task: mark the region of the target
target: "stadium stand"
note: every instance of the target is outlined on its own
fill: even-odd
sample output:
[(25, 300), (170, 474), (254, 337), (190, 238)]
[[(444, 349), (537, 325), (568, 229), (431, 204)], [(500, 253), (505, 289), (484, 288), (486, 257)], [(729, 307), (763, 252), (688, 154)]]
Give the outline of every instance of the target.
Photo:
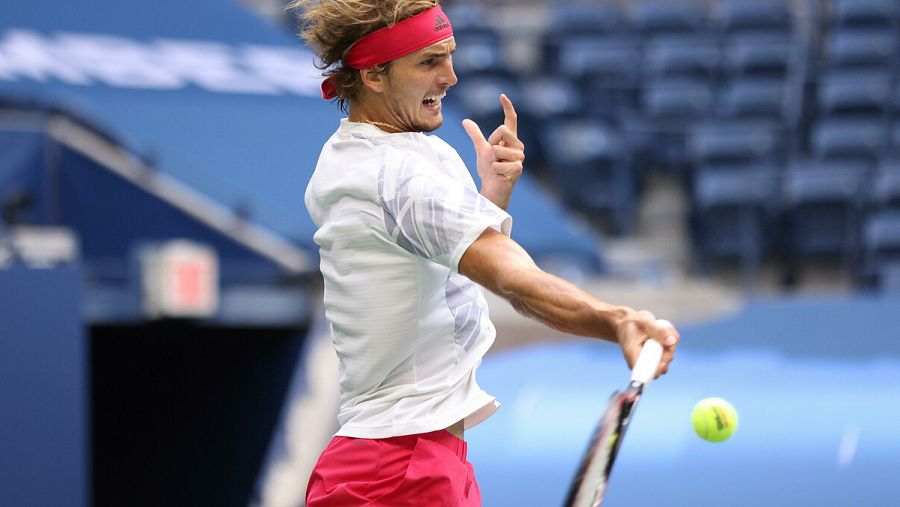
[[(900, 125), (895, 120), (898, 101), (897, 87), (898, 10), (896, 2), (876, 0), (816, 0), (808, 2), (729, 0), (717, 2), (604, 1), (552, 4), (537, 46), (541, 55), (535, 68), (517, 71), (524, 112), (536, 109), (529, 123), (545, 127), (528, 129), (535, 156), (529, 160), (561, 194), (571, 209), (592, 218), (606, 214), (618, 204), (585, 206), (578, 180), (592, 173), (553, 166), (568, 163), (552, 155), (547, 144), (561, 136), (550, 132), (558, 123), (542, 120), (550, 107), (563, 106), (569, 127), (579, 119), (616, 133), (618, 149), (584, 165), (629, 167), (634, 190), (632, 198), (617, 201), (634, 214), (641, 205), (645, 179), (654, 173), (675, 174), (691, 200), (695, 264), (703, 274), (718, 257), (757, 258), (754, 262), (739, 261), (744, 270), (756, 271), (763, 263), (781, 267), (791, 280), (799, 258), (829, 243), (835, 256), (830, 265), (841, 271), (856, 269), (862, 238), (859, 229), (870, 209), (865, 203), (877, 183), (875, 167), (900, 154)], [(739, 227), (714, 226), (711, 222), (724, 218), (711, 211), (727, 204), (730, 195), (738, 207), (752, 204), (753, 230), (764, 226), (766, 234), (749, 234)], [(844, 222), (842, 240), (829, 232), (814, 246), (820, 212), (830, 227)], [(627, 236), (634, 230), (612, 225), (630, 222), (620, 218), (613, 221), (591, 220), (611, 235)], [(759, 238), (758, 253), (741, 254), (741, 247), (724, 245), (741, 245), (749, 237)], [(728, 194), (727, 188), (738, 188), (742, 177), (756, 190), (743, 196)], [(723, 248), (721, 256), (708, 250), (712, 244)], [(614, 155), (623, 158), (618, 164), (608, 158)], [(618, 184), (608, 180), (608, 193)], [(595, 189), (590, 196), (605, 194)]]

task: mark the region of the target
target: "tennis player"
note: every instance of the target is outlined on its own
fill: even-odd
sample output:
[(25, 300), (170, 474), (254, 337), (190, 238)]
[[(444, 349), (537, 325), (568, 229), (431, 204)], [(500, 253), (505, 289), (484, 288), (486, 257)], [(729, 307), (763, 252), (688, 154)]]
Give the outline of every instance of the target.
[(658, 325), (653, 314), (602, 302), (569, 283), (540, 270), (525, 251), (509, 237), (512, 219), (505, 209), (523, 168), (524, 147), (517, 135), (516, 112), (509, 98), (499, 96), (506, 120), (486, 139), (473, 121), (462, 122), (477, 154), (478, 189), (455, 149), (430, 133), (442, 124), (442, 100), (457, 80), (451, 62), (456, 45), (450, 20), (435, 0), (295, 0), (289, 7), (302, 9), (303, 36), (315, 51), (324, 72), (323, 98), (334, 99), (347, 116), (324, 146), (305, 195), (306, 207), (318, 228), (314, 238), (320, 250), (326, 312), (340, 366), (339, 431), (321, 455), (309, 480), (307, 506), (478, 506), (482, 502), (471, 464), (467, 460), (464, 432), (495, 412), (499, 402), (477, 385), (475, 371), (495, 337), (482, 287), (507, 299), (520, 312), (560, 331), (618, 342), (629, 365), (634, 363), (643, 342), (653, 336), (666, 346), (658, 374), (666, 372), (680, 335), (671, 325)]

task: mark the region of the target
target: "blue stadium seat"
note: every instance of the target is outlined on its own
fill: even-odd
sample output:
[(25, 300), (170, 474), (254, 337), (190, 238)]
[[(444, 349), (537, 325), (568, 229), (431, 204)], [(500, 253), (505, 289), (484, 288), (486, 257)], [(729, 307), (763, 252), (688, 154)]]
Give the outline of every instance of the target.
[[(632, 112), (622, 115), (615, 123), (628, 149), (640, 179), (648, 171), (661, 168), (659, 164), (661, 159), (659, 134), (660, 122), (646, 116), (639, 112)], [(686, 151), (682, 148), (682, 152)]]
[(559, 46), (559, 57), (552, 69), (582, 82), (588, 79), (601, 80), (613, 86), (635, 86), (639, 77), (639, 63), (641, 59), (640, 49), (636, 41), (630, 38), (618, 37), (579, 36), (565, 39)]
[(705, 36), (691, 36), (669, 35), (654, 37), (646, 42), (643, 61), (644, 75), (650, 78), (669, 76), (706, 77), (714, 77), (720, 62), (720, 51), (714, 40)]
[(513, 74), (503, 53), (503, 40), (496, 28), (489, 23), (490, 17), (485, 9), (478, 5), (470, 3), (455, 3), (446, 7), (447, 14), (453, 21), (453, 34), (456, 39), (456, 51), (453, 55), (453, 67), (459, 77), (464, 78), (476, 74), (481, 74), (508, 78), (512, 78)]
[(496, 27), (490, 21), (489, 15), (490, 10), (473, 3), (455, 3), (444, 8), (453, 23), (454, 36), (457, 42), (457, 49), (453, 56), (454, 70), (462, 78), (475, 74), (485, 74), (502, 77), (512, 77), (513, 73), (503, 55), (502, 38)]
[(724, 84), (719, 91), (716, 109), (717, 114), (726, 118), (760, 118), (778, 120), (787, 125), (795, 125), (800, 113), (801, 86), (797, 80), (783, 77), (751, 77), (735, 76)]
[(703, 272), (708, 272), (713, 264), (719, 260), (738, 259), (746, 281), (752, 282), (764, 257), (773, 250), (775, 236), (774, 232), (778, 206), (778, 170), (776, 166), (764, 164), (723, 168), (708, 166), (700, 168), (696, 175), (693, 194), (695, 234), (698, 267)]
[[(569, 2), (552, 5), (552, 17), (546, 30), (542, 36), (541, 53), (541, 70), (546, 73), (559, 71), (564, 65), (559, 64), (566, 46), (574, 46), (577, 55), (573, 64), (580, 69), (586, 68), (577, 62), (589, 56), (591, 50), (587, 49), (582, 56), (578, 48), (583, 45), (583, 41), (615, 39), (628, 33), (628, 22), (622, 9), (617, 5), (609, 3), (603, 4), (573, 4)], [(584, 74), (584, 70), (577, 70), (577, 76)], [(593, 66), (588, 63), (587, 68)]]
[(641, 153), (647, 164), (654, 168), (668, 170), (685, 170), (690, 161), (687, 140), (691, 125), (710, 117), (714, 103), (713, 86), (708, 82), (684, 78), (662, 78), (656, 80), (648, 81), (641, 91), (641, 103), (645, 126), (650, 127), (653, 134), (652, 141), (648, 151)]
[(790, 253), (795, 257), (808, 254), (838, 255), (852, 263), (858, 254), (860, 222), (862, 211), (864, 182), (867, 177), (867, 167), (863, 162), (845, 161), (817, 161), (796, 161), (784, 175), (783, 190), (784, 211), (787, 225), (787, 242)]
[(563, 2), (552, 6), (552, 18), (546, 34), (552, 37), (559, 37), (608, 35), (619, 33), (628, 28), (628, 20), (620, 6), (614, 3), (590, 3), (592, 4)]
[(892, 156), (900, 156), (900, 121), (896, 121), (891, 125), (889, 145), (890, 144), (889, 150)]
[(657, 1), (639, 1), (629, 3), (631, 20), (635, 28), (644, 36), (653, 36), (665, 34), (675, 34), (702, 33), (708, 31), (710, 27), (708, 20), (709, 14), (705, 4), (698, 2), (670, 2), (655, 0)]
[(773, 122), (761, 120), (716, 120), (702, 123), (692, 129), (689, 140), (689, 148), (694, 165), (698, 167), (713, 165), (731, 165), (766, 162), (772, 164), (780, 160), (784, 150), (783, 133)]
[(879, 264), (875, 276), (875, 283), (881, 293), (885, 293), (896, 294), (900, 293), (900, 260), (887, 260)]
[(713, 88), (708, 82), (685, 78), (662, 78), (648, 81), (642, 91), (642, 103), (644, 111), (648, 116), (659, 119), (688, 119), (704, 117), (711, 113), (714, 102)]
[(700, 209), (706, 209), (712, 206), (752, 206), (766, 209), (766, 213), (773, 214), (778, 210), (779, 180), (779, 170), (777, 166), (763, 163), (737, 166), (727, 166), (705, 165), (698, 169), (694, 193), (694, 201)]
[(900, 99), (900, 80), (897, 80), (894, 85), (893, 90), (891, 105), (894, 119), (900, 117)]
[(793, 30), (793, 17), (787, 2), (783, 0), (726, 0), (719, 3), (716, 13), (717, 22), (721, 32), (727, 35), (739, 33), (772, 34), (787, 34)]
[(454, 71), (462, 81), (474, 75), (486, 75), (511, 79), (515, 76), (511, 69), (507, 66), (500, 41), (496, 34), (489, 32), (474, 31), (455, 34), (457, 42), (457, 48), (453, 56)]
[(451, 89), (447, 97), (450, 101), (458, 103), (467, 116), (477, 123), (484, 130), (490, 132), (503, 122), (504, 114), (499, 99), (500, 93), (505, 93), (515, 102), (519, 94), (518, 82), (514, 79), (487, 75), (474, 75), (464, 80), (460, 80), (458, 85)]
[(827, 117), (813, 126), (811, 138), (811, 150), (814, 157), (821, 159), (854, 159), (872, 161), (882, 156), (886, 149), (886, 130), (884, 121), (881, 117), (853, 118)]
[(847, 114), (882, 114), (887, 113), (890, 107), (893, 89), (891, 76), (889, 72), (882, 70), (864, 70), (860, 69), (850, 70), (845, 69), (828, 73), (820, 78), (817, 101), (820, 113), (824, 115), (830, 115), (838, 113)]
[(623, 159), (627, 157), (627, 152), (615, 128), (605, 122), (601, 122), (589, 119), (571, 119), (551, 122), (546, 125), (544, 131), (545, 142), (552, 161), (560, 166), (577, 164), (596, 159)]
[(519, 121), (520, 137), (528, 148), (529, 165), (533, 167), (542, 167), (546, 161), (541, 142), (539, 140), (543, 126), (549, 122), (562, 119), (569, 119), (585, 115), (587, 109), (583, 93), (572, 81), (561, 75), (544, 75), (522, 81), (517, 107)]
[(799, 61), (798, 49), (792, 39), (785, 37), (751, 33), (753, 34), (741, 34), (729, 37), (724, 46), (723, 63), (723, 70), (730, 75), (786, 75)]
[(894, 0), (832, 0), (829, 20), (831, 24), (840, 26), (881, 25), (889, 25), (897, 20), (898, 6)]
[(896, 159), (882, 161), (878, 166), (874, 177), (871, 181), (868, 196), (870, 208), (878, 210), (892, 209), (900, 211), (900, 160)]
[(585, 107), (585, 100), (579, 88), (571, 81), (562, 76), (548, 75), (541, 75), (526, 80), (521, 84), (519, 101), (522, 105), (522, 112), (518, 115), (527, 121), (544, 122), (555, 119), (578, 116), (584, 113)]
[(587, 113), (607, 118), (613, 118), (618, 116), (622, 110), (633, 109), (637, 102), (637, 92), (640, 79), (640, 68), (641, 52), (635, 39), (624, 37), (580, 36), (567, 39), (559, 47), (559, 59), (555, 63), (556, 71), (575, 80), (588, 98)]
[(895, 30), (882, 28), (869, 28), (842, 28), (831, 31), (826, 37), (824, 48), (824, 55), (825, 63), (830, 67), (878, 67), (889, 69), (897, 52), (897, 35)]
[(454, 35), (458, 38), (459, 34), (485, 34), (495, 36), (499, 39), (499, 35), (494, 25), (490, 21), (489, 15), (491, 11), (475, 3), (467, 2), (455, 2), (451, 4), (443, 7), (453, 24)]
[(542, 132), (541, 138), (547, 158), (550, 175), (560, 190), (564, 201), (573, 208), (583, 212), (603, 225), (613, 234), (628, 234), (632, 231), (636, 204), (636, 180), (627, 148), (618, 132), (607, 123), (590, 119), (573, 119), (549, 122)]
[(900, 289), (900, 210), (889, 210), (875, 213), (866, 219), (863, 235), (863, 259), (861, 269), (861, 276), (865, 285), (872, 286), (896, 292)]

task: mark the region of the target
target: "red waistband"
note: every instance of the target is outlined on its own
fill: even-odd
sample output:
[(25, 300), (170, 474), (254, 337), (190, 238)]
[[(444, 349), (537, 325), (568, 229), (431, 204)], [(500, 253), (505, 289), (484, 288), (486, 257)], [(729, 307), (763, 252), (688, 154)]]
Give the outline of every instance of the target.
[(467, 442), (446, 430), (437, 430), (437, 431), (415, 435), (421, 438), (427, 439), (446, 447), (452, 451), (462, 460), (466, 460), (467, 452)]
[[(419, 439), (425, 439), (436, 443), (450, 450), (461, 460), (465, 461), (467, 456), (467, 442), (446, 430), (437, 430), (431, 432), (382, 438), (383, 439), (361, 439), (364, 440), (378, 440), (395, 444), (401, 446), (407, 447), (411, 449)], [(333, 444), (340, 441), (350, 441), (357, 439), (354, 437), (350, 437), (336, 436), (332, 441)]]

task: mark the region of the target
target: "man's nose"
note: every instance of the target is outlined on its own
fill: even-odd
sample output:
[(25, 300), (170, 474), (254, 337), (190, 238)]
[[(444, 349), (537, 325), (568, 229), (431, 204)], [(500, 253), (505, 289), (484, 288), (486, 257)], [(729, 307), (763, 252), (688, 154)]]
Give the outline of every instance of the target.
[(443, 69), (440, 76), (441, 80), (441, 84), (447, 84), (451, 86), (455, 85), (458, 81), (458, 79), (453, 68), (452, 57), (447, 59)]

